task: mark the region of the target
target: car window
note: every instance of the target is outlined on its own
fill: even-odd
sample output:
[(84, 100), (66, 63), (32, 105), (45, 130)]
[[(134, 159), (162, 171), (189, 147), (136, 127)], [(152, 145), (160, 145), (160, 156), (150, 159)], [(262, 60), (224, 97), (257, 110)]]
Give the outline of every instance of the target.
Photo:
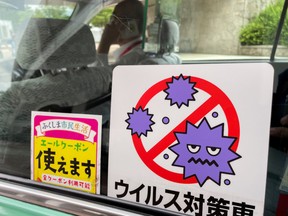
[[(105, 25), (109, 24), (111, 16), (115, 7), (115, 4), (101, 10), (99, 13), (90, 20), (89, 25), (91, 26), (91, 30), (93, 34), (96, 45), (96, 49), (98, 48), (105, 26)], [(114, 44), (110, 47), (109, 54), (110, 62), (114, 62), (112, 53), (118, 48), (119, 48), (119, 45), (115, 44)]]
[(76, 5), (75, 3), (67, 2), (63, 1), (62, 4), (63, 5), (43, 5), (39, 6), (31, 5), (27, 5), (32, 14), (32, 17), (45, 18), (50, 18), (65, 19), (69, 19), (73, 12)]
[[(203, 60), (214, 60), (253, 59), (269, 59), (274, 41), (275, 36), (284, 1), (275, 1), (249, 2), (249, 4), (241, 3), (234, 1), (217, 1), (212, 7), (210, 1), (191, 1), (187, 0), (177, 1), (163, 1), (149, 1), (149, 5), (148, 28), (151, 32), (146, 44), (145, 48), (149, 50), (153, 49), (153, 39), (155, 42), (155, 36), (153, 36), (153, 31), (157, 31), (157, 25), (163, 17), (176, 20), (180, 27), (180, 38), (176, 48), (184, 61)], [(278, 53), (277, 57), (281, 57), (282, 47), (277, 48)], [(279, 45), (283, 46), (285, 42), (284, 36)], [(282, 34), (286, 31), (284, 26)]]
[(16, 1), (12, 3), (14, 4), (3, 2), (0, 6), (1, 13), (0, 40), (0, 56), (2, 64), (1, 83), (0, 90), (6, 90), (10, 85), (11, 75), (12, 75), (9, 71), (13, 70), (14, 59), (16, 56), (17, 51), (23, 32), (27, 26), (27, 24), (31, 18), (40, 18), (67, 19), (71, 16), (76, 6), (74, 2), (62, 1), (56, 4), (40, 4), (35, 1)]
[[(143, 66), (150, 64), (196, 64), (254, 62), (266, 62), (271, 64), (275, 70), (275, 79), (271, 126), (282, 127), (281, 118), (287, 114), (287, 45), (287, 0), (246, 1), (226, 0), (219, 1), (203, 0), (142, 0), (143, 7), (142, 24), (143, 32), (135, 38), (138, 50), (129, 54), (130, 47), (121, 50), (122, 44), (114, 42), (110, 44), (107, 53), (100, 53), (101, 43), (105, 37), (105, 29), (113, 20), (126, 25), (126, 17), (114, 16), (116, 5), (121, 1), (93, 0), (40, 1), (28, 0), (14, 1), (0, 0), (0, 173), (13, 184), (24, 181), (34, 184), (41, 192), (42, 183), (31, 181), (31, 113), (36, 111), (53, 113), (72, 114), (100, 115), (102, 117), (101, 132), (101, 184), (100, 194), (80, 193), (83, 199), (90, 197), (89, 202), (99, 195), (105, 200), (107, 193), (111, 96), (112, 72), (117, 65), (128, 65), (137, 64)], [(265, 212), (275, 214), (279, 206), (278, 198), (287, 192), (287, 185), (283, 183), (282, 178), (286, 170), (287, 152), (286, 140), (274, 136), (270, 141), (270, 147)], [(78, 192), (68, 187), (57, 187), (52, 190), (62, 190), (77, 196)], [(50, 163), (43, 151), (42, 157), (39, 150), (39, 155), (46, 166)], [(126, 58), (119, 60), (119, 50), (130, 55)], [(112, 201), (121, 205), (122, 199)], [(59, 168), (63, 161), (59, 158)], [(54, 147), (59, 144), (55, 140)], [(134, 28), (135, 22), (131, 22)]]

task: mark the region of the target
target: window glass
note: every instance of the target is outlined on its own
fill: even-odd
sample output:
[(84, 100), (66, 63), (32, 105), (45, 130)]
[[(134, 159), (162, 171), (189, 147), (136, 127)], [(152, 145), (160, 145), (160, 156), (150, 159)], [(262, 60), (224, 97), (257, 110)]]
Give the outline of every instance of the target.
[[(96, 59), (96, 43), (90, 28), (86, 22), (105, 6), (111, 4), (101, 0), (96, 0), (92, 2), (83, 1), (40, 1), (29, 0), (12, 2), (16, 4), (0, 1), (0, 105), (0, 165), (0, 172), (21, 177), (30, 178), (31, 111), (57, 111), (51, 107), (58, 106), (70, 108), (74, 105), (79, 105), (109, 92), (111, 79), (111, 71), (107, 69), (95, 69), (87, 70)], [(87, 114), (94, 114), (101, 111), (89, 110)], [(109, 109), (109, 105), (105, 105), (105, 111)], [(77, 8), (78, 13), (73, 14)], [(80, 113), (85, 111), (80, 108)], [(95, 78), (99, 83), (95, 83)], [(103, 122), (108, 121), (104, 118)], [(21, 163), (17, 164), (18, 159)], [(87, 85), (91, 87), (90, 91)]]
[[(228, 1), (224, 0), (213, 2), (213, 5), (210, 0), (196, 1), (185, 0), (173, 1), (163, 1), (149, 1), (148, 30), (158, 30), (155, 26), (159, 21), (160, 17), (168, 17), (171, 19), (176, 19), (180, 29), (180, 38), (177, 45), (177, 49), (183, 60), (200, 60), (237, 59), (269, 59), (276, 30), (284, 0), (244, 1)], [(147, 50), (151, 49), (151, 43), (153, 36), (148, 35), (148, 42), (145, 46)]]
[[(283, 24), (281, 30), (281, 34), (280, 34), (278, 43), (275, 55), (275, 59), (282, 60), (283, 60), (287, 59), (288, 55), (288, 42), (287, 38), (288, 34), (288, 21), (287, 12), (286, 10), (286, 15), (283, 19), (283, 22), (280, 23)], [(277, 16), (278, 14), (279, 18), (282, 12), (282, 8), (279, 7), (277, 11)]]
[[(91, 30), (93, 34), (94, 39), (96, 44), (96, 49), (97, 49), (101, 39), (101, 37), (105, 27), (110, 21), (111, 16), (113, 11), (115, 7), (115, 5), (114, 5), (107, 7), (100, 11), (97, 15), (93, 17), (89, 23), (90, 27), (91, 25)], [(110, 62), (113, 61), (113, 57), (112, 54), (118, 47), (119, 49), (119, 45), (115, 44), (114, 44), (110, 47), (109, 54), (110, 52), (109, 58), (111, 59)]]
[(75, 6), (76, 5), (71, 3), (67, 3), (65, 4), (56, 6), (52, 5), (36, 6), (31, 5), (30, 7), (32, 11), (32, 17), (45, 18), (51, 18), (64, 19), (68, 19), (71, 15)]
[(41, 4), (37, 1), (13, 1), (13, 3), (0, 2), (0, 61), (2, 64), (0, 74), (0, 91), (6, 90), (10, 86), (11, 76), (12, 76), (11, 72), (13, 69), (14, 59), (16, 55), (17, 50), (19, 41), (21, 40), (22, 34), (30, 18), (44, 18), (63, 19), (67, 19), (71, 16), (76, 5), (75, 3), (64, 1), (51, 1), (52, 4)]
[[(111, 15), (119, 1), (93, 0), (71, 0), (63, 1), (49, 0), (43, 1), (31, 0), (7, 1), (0, 1), (0, 173), (26, 178), (30, 178), (31, 111), (48, 111), (93, 114), (101, 114), (103, 118), (103, 148), (102, 175), (104, 187), (107, 180), (109, 125), (109, 101), (100, 109), (94, 107), (106, 99), (97, 100), (108, 93), (108, 101), (111, 88), (111, 76), (114, 65), (103, 65), (98, 58), (102, 57), (98, 48), (106, 26), (111, 20)], [(227, 62), (231, 60), (262, 60), (269, 61), (283, 5), (285, 0), (257, 0), (253, 1), (225, 0), (142, 0), (146, 7), (143, 16), (145, 29), (142, 34), (141, 49), (144, 47), (145, 54), (141, 53), (141, 64), (155, 63), (153, 59), (163, 59), (174, 54), (180, 61), (176, 63), (194, 63), (200, 61), (208, 61), (223, 60)], [(276, 59), (285, 60), (288, 55), (287, 46), (288, 22), (286, 17), (276, 52)], [(119, 44), (113, 43), (109, 48), (108, 63), (118, 62), (112, 54), (119, 48)], [(275, 110), (277, 123), (283, 111), (283, 105)], [(116, 19), (120, 22), (126, 23), (125, 17), (119, 15)], [(134, 63), (139, 61), (139, 56), (133, 55)], [(275, 212), (275, 202), (272, 202), (271, 212)], [(277, 149), (282, 153), (288, 151), (286, 146), (285, 149)], [(286, 94), (281, 96), (281, 102), (286, 99)], [(90, 30), (92, 37), (85, 36)], [(278, 146), (278, 139), (274, 145)], [(130, 51), (128, 46), (125, 52)], [(120, 64), (129, 64), (124, 61)], [(43, 28), (42, 24), (48, 25)], [(148, 63), (144, 57), (149, 59)]]

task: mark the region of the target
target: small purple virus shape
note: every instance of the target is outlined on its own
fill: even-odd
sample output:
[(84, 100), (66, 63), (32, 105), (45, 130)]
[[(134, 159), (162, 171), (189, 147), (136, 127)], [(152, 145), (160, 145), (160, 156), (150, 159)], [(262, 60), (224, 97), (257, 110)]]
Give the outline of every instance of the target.
[(183, 173), (184, 179), (195, 176), (201, 188), (207, 180), (210, 179), (220, 186), (222, 173), (234, 175), (235, 174), (230, 164), (230, 162), (242, 157), (230, 149), (231, 147), (236, 140), (234, 137), (223, 136), (224, 124), (220, 124), (212, 129), (205, 117), (197, 127), (187, 121), (186, 127), (186, 132), (181, 133), (175, 132), (178, 143), (168, 148), (178, 156), (173, 163), (174, 166), (185, 168)]
[(215, 119), (216, 118), (218, 117), (218, 113), (217, 112), (213, 112), (212, 115)]
[(151, 126), (156, 123), (151, 120), (153, 116), (153, 114), (149, 114), (148, 112), (148, 108), (144, 110), (143, 111), (142, 107), (139, 107), (138, 111), (137, 109), (133, 108), (131, 113), (128, 113), (129, 118), (126, 120), (125, 120), (128, 124), (127, 130), (128, 129), (130, 129), (132, 134), (137, 134), (139, 138), (142, 135), (147, 136), (147, 132), (152, 130)]
[(163, 158), (164, 156), (164, 159), (169, 159), (169, 155), (168, 154), (164, 154)]
[(163, 91), (168, 94), (167, 95), (165, 99), (166, 99), (170, 100), (171, 104), (171, 106), (175, 104), (180, 108), (183, 104), (187, 106), (188, 106), (189, 101), (195, 101), (194, 94), (198, 92), (194, 87), (196, 83), (190, 82), (190, 78), (189, 76), (185, 78), (184, 78), (182, 74), (177, 78), (178, 77), (173, 77), (171, 82), (167, 82), (168, 87)]
[(170, 121), (171, 120), (167, 117), (163, 117), (162, 120), (163, 124), (168, 124)]
[(227, 180), (224, 180), (224, 184), (226, 185), (230, 185), (231, 183), (229, 179), (225, 179)]

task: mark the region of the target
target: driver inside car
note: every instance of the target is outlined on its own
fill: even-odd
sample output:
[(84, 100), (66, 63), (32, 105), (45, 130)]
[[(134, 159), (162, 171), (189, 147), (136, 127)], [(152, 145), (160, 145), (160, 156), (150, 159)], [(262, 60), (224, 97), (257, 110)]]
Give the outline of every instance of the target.
[(104, 65), (108, 65), (108, 54), (110, 49), (113, 44), (118, 44), (120, 47), (112, 53), (115, 60), (112, 66), (121, 65), (135, 65), (137, 64), (146, 58), (145, 52), (143, 51), (142, 46), (143, 19), (144, 15), (144, 7), (142, 3), (138, 0), (124, 0), (116, 5), (110, 19), (110, 23), (106, 25), (99, 44), (97, 51), (98, 55), (97, 56), (100, 60), (100, 64)]

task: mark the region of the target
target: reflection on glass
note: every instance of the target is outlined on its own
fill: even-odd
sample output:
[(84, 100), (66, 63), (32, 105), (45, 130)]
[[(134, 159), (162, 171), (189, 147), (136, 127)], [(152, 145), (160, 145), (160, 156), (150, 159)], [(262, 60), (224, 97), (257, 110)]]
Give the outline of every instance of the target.
[(14, 65), (14, 60), (16, 53), (18, 44), (20, 40), (27, 23), (31, 17), (40, 18), (45, 18), (68, 19), (73, 12), (75, 5), (75, 3), (68, 2), (64, 1), (59, 2), (55, 2), (51, 5), (39, 5), (36, 0), (35, 2), (31, 1), (14, 1), (10, 4), (4, 2), (0, 4), (0, 91), (6, 90), (11, 84), (11, 73), (13, 69)]
[[(275, 59), (286, 60), (287, 60), (288, 54), (288, 20), (287, 13), (286, 11), (286, 16), (283, 23), (279, 40), (276, 51), (275, 55)], [(280, 15), (279, 16), (280, 18)]]
[(209, 0), (195, 1), (188, 0), (170, 1), (165, 1), (149, 1), (148, 18), (147, 24), (148, 36), (145, 47), (148, 51), (156, 31), (159, 31), (159, 17), (168, 17), (177, 21), (180, 27), (180, 38), (176, 49), (184, 60), (229, 59), (268, 59), (270, 55), (284, 0), (278, 0), (255, 1), (218, 1), (213, 4)]

